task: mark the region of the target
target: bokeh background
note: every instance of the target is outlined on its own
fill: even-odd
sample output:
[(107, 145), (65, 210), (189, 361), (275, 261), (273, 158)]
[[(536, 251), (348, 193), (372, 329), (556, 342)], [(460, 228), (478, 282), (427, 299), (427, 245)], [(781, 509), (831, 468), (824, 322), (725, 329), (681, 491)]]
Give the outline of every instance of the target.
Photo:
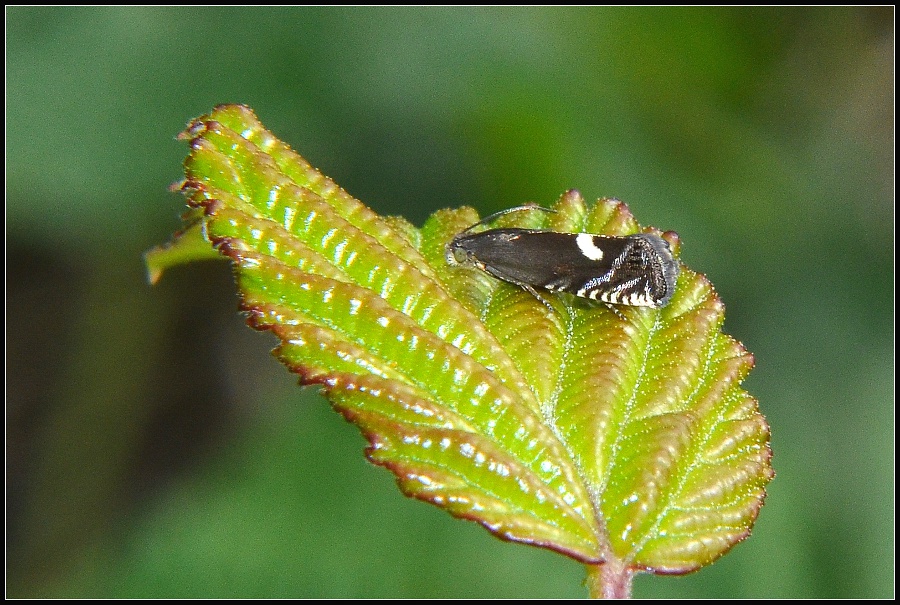
[(85, 8), (7, 8), (7, 588), (9, 596), (122, 597), (585, 597), (582, 566), (552, 552), (500, 542), (479, 527), (399, 494), (391, 474), (364, 461), (360, 434), (267, 354), (274, 341), (243, 326), (228, 265), (213, 262), (173, 269), (156, 288), (147, 286), (141, 254), (176, 229), (183, 201), (166, 187), (178, 178), (186, 145), (173, 139), (188, 120), (225, 101), (250, 104), (268, 127), (351, 193), (381, 213), (403, 215), (419, 225), (435, 209), (469, 204), (484, 213), (530, 201), (549, 205), (567, 188), (626, 200), (642, 223), (680, 232), (685, 263), (710, 277), (727, 306), (726, 330), (754, 352), (758, 366), (745, 382), (772, 426), (776, 476), (752, 536), (715, 564), (688, 577), (638, 577), (634, 594), (641, 597), (890, 597), (893, 593), (894, 548), (893, 375), (894, 9), (890, 8), (751, 9)]

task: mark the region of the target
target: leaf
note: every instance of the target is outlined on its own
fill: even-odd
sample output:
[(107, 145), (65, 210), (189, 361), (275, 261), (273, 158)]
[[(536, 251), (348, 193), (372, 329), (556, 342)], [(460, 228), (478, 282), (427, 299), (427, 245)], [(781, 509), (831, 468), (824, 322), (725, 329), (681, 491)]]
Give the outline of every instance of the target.
[[(457, 516), (477, 521), (501, 538), (551, 548), (591, 566), (604, 565), (596, 593), (617, 594), (617, 582), (627, 588), (633, 572), (686, 573), (712, 562), (749, 534), (772, 476), (769, 429), (754, 399), (739, 387), (754, 361), (742, 345), (721, 332), (725, 309), (705, 277), (682, 267), (674, 297), (664, 309), (598, 305), (566, 295), (543, 295), (544, 300), (478, 271), (447, 265), (444, 248), (453, 236), (479, 219), (471, 208), (439, 211), (419, 230), (403, 220), (381, 218), (318, 172), (263, 127), (248, 107), (227, 104), (192, 122), (182, 136), (191, 141), (182, 188), (192, 208), (184, 235), (148, 256), (154, 274), (191, 256), (205, 257), (196, 244), (198, 233), (234, 262), (242, 304), (253, 327), (273, 331), (281, 342), (274, 354), (305, 382), (322, 384), (331, 403), (368, 438), (368, 459), (393, 471), (404, 494), (437, 504)], [(609, 198), (588, 206), (577, 192), (569, 191), (555, 205), (556, 215), (520, 211), (497, 222), (571, 232), (625, 235), (641, 230), (626, 205)], [(679, 248), (676, 234), (665, 233), (675, 251)]]

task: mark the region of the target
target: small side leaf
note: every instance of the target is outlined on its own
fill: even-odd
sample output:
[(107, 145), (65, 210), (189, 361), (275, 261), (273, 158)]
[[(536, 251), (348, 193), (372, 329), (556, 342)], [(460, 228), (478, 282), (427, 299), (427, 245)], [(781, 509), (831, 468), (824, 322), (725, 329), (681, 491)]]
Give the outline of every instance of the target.
[[(590, 565), (604, 564), (604, 587), (627, 585), (633, 572), (685, 573), (710, 563), (750, 533), (772, 475), (768, 427), (754, 399), (739, 387), (754, 362), (742, 345), (721, 332), (725, 309), (705, 277), (682, 267), (675, 296), (665, 309), (602, 306), (569, 296), (544, 294), (544, 300), (480, 272), (448, 265), (444, 253), (450, 238), (478, 220), (472, 209), (446, 210), (433, 214), (420, 231), (401, 219), (380, 217), (348, 195), (265, 129), (247, 107), (228, 104), (192, 122), (182, 136), (191, 141), (182, 188), (189, 198), (188, 227), (174, 243), (147, 254), (152, 275), (185, 259), (205, 257), (212, 248), (234, 262), (243, 307), (253, 327), (273, 331), (282, 342), (274, 353), (306, 383), (321, 383), (334, 406), (367, 436), (369, 459), (392, 470), (403, 492), (480, 523), (501, 538), (552, 548)], [(641, 229), (625, 205), (613, 199), (589, 205), (573, 190), (558, 201), (555, 214), (519, 212), (498, 221), (517, 226), (614, 235), (633, 234)], [(672, 247), (678, 252), (677, 235), (666, 233)]]

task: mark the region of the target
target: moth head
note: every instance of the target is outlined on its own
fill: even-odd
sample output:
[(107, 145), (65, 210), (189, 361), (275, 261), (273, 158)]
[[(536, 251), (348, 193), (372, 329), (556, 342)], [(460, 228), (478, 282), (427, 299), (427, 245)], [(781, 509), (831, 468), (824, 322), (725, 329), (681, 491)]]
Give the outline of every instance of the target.
[(445, 252), (445, 257), (449, 265), (472, 266), (475, 264), (473, 252), (466, 246), (466, 240), (464, 236), (456, 236), (447, 246)]

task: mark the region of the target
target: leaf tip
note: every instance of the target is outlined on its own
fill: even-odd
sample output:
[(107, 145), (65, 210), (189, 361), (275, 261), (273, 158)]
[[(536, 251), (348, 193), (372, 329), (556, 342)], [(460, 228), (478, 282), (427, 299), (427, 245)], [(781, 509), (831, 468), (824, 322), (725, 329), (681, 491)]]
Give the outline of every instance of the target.
[(678, 233), (674, 231), (668, 230), (669, 231), (662, 232), (660, 236), (668, 243), (673, 253), (676, 257), (680, 255), (681, 241), (680, 237)]
[(563, 193), (558, 203), (565, 204), (572, 204), (583, 203), (584, 199), (581, 193), (578, 189), (572, 189), (567, 190)]
[(156, 285), (161, 278), (164, 271), (164, 266), (159, 260), (164, 246), (156, 246), (144, 253), (144, 259), (147, 281), (151, 286)]

